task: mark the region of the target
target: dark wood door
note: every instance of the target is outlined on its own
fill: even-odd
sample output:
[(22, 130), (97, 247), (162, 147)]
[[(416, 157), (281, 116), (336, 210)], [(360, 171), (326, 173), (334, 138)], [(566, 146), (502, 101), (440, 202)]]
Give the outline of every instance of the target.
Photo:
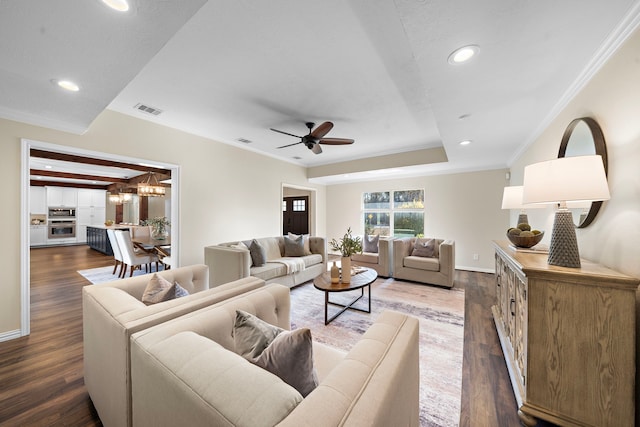
[(283, 236), (290, 232), (296, 234), (309, 234), (309, 196), (296, 196), (294, 197), (287, 197), (283, 198)]

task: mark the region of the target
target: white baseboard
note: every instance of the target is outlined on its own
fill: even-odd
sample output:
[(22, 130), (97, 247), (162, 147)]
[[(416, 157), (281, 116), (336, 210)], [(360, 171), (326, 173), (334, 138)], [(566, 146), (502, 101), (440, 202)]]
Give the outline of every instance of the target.
[(495, 274), (495, 269), (491, 268), (468, 267), (466, 267), (468, 266), (456, 266), (455, 269), (460, 270), (488, 273)]
[(13, 339), (20, 338), (21, 336), (21, 332), (18, 328), (18, 330), (3, 332), (5, 333), (0, 333), (0, 342), (8, 341)]

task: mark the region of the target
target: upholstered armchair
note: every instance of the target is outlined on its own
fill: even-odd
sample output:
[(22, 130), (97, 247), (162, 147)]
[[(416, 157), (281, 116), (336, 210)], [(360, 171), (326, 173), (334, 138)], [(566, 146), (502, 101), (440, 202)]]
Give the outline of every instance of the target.
[(452, 288), (454, 284), (455, 264), (455, 242), (451, 240), (433, 239), (420, 239), (413, 237), (408, 237), (393, 240), (393, 277), (397, 279), (414, 281)]
[(391, 277), (392, 273), (392, 246), (393, 237), (379, 237), (374, 243), (368, 244), (372, 240), (367, 240), (365, 244), (365, 239), (371, 239), (367, 236), (363, 236), (363, 252), (351, 255), (352, 264), (374, 269), (381, 277)]

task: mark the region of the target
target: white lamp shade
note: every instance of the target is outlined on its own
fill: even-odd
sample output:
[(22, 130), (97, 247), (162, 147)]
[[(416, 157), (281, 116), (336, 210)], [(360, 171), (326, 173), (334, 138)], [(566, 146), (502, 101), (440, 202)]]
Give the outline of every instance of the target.
[(543, 208), (546, 206), (539, 204), (523, 204), (523, 186), (507, 186), (509, 187), (504, 187), (502, 203), (502, 209), (530, 209)]
[(600, 201), (610, 199), (610, 195), (603, 163), (601, 156), (597, 155), (565, 157), (533, 164), (525, 167), (524, 178), (523, 203), (562, 203), (572, 201)]

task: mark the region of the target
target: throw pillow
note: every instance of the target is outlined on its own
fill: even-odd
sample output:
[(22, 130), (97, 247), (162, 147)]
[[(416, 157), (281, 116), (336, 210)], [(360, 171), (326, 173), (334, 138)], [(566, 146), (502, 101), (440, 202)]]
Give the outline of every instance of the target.
[(252, 260), (253, 266), (259, 267), (263, 266), (266, 262), (266, 252), (264, 248), (260, 245), (256, 239), (252, 239), (249, 249)]
[(248, 246), (245, 243), (241, 241), (236, 244), (230, 246), (232, 247), (232, 248), (245, 250), (249, 250)]
[(296, 238), (292, 238), (288, 236), (284, 236), (285, 256), (288, 257), (299, 257), (305, 255), (304, 246), (304, 239), (302, 235), (301, 235)]
[(175, 298), (174, 284), (154, 273), (147, 285), (143, 293), (142, 302), (148, 305), (166, 301)]
[(378, 253), (379, 238), (379, 234), (374, 236), (365, 236), (363, 243), (363, 252), (376, 253)]
[[(310, 249), (310, 242), (309, 238), (310, 236), (311, 235), (307, 234), (306, 234), (300, 236), (303, 236), (304, 244), (304, 255), (311, 255), (312, 253)], [(296, 239), (299, 235), (289, 232), (288, 235), (289, 239), (290, 238)]]
[(438, 242), (434, 239), (417, 239), (414, 245), (414, 248), (412, 252), (412, 256), (439, 258), (439, 249)]
[(178, 282), (174, 282), (175, 288), (175, 298), (178, 298), (190, 295), (190, 293), (184, 288), (179, 285)]
[(304, 398), (318, 386), (318, 379), (313, 364), (312, 339), (309, 328), (304, 328), (291, 331), (284, 331), (277, 335), (260, 356), (254, 359), (253, 363), (276, 375), (285, 382), (296, 389)]
[(251, 314), (241, 310), (236, 310), (236, 316), (233, 329), (234, 344), (236, 353), (250, 360), (259, 356), (283, 329), (268, 323)]

